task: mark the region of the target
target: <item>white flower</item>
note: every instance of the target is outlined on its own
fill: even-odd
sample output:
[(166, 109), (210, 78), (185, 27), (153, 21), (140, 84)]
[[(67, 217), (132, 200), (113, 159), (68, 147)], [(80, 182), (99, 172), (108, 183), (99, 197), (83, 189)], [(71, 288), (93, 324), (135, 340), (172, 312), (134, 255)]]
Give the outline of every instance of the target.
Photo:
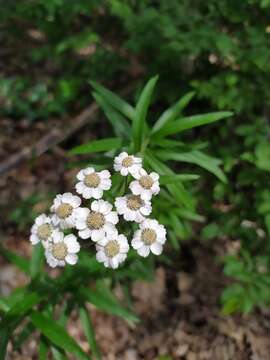
[(137, 250), (138, 254), (144, 257), (147, 257), (151, 251), (154, 255), (160, 255), (163, 249), (163, 245), (166, 240), (166, 230), (164, 226), (160, 224), (155, 220), (147, 219), (139, 225), (140, 229), (136, 231), (132, 240), (131, 244), (134, 249)]
[(131, 194), (123, 197), (117, 197), (115, 203), (115, 204), (118, 214), (123, 215), (123, 216), (126, 221), (134, 221), (139, 223), (142, 222), (145, 218), (145, 216), (147, 216), (151, 213), (152, 209), (150, 201), (146, 200), (143, 200), (139, 195), (135, 195)]
[(52, 241), (48, 248), (46, 248), (45, 254), (47, 262), (51, 267), (63, 266), (67, 263), (72, 265), (76, 264), (78, 260), (78, 255), (76, 254), (80, 251), (80, 246), (75, 236), (71, 234), (64, 236), (63, 232), (58, 231), (54, 233), (52, 237)]
[(92, 198), (99, 199), (103, 196), (103, 190), (109, 190), (111, 186), (111, 178), (110, 180), (111, 175), (108, 170), (104, 170), (99, 172), (95, 172), (94, 168), (89, 167), (81, 170), (77, 175), (77, 179), (80, 181), (76, 185), (76, 191), (84, 197), (82, 198), (88, 199)]
[(142, 167), (134, 176), (136, 180), (132, 181), (129, 186), (130, 189), (134, 195), (140, 195), (142, 199), (149, 200), (152, 198), (152, 195), (156, 195), (158, 194), (160, 190), (159, 183), (158, 178), (159, 180), (159, 176), (157, 173), (153, 172), (152, 171), (149, 175)]
[(122, 176), (127, 176), (129, 173), (134, 176), (139, 170), (142, 166), (142, 159), (138, 157), (132, 156), (134, 155), (129, 155), (125, 152), (121, 152), (114, 160), (114, 170), (120, 172)]
[(108, 202), (103, 200), (94, 200), (91, 205), (91, 210), (87, 208), (81, 208), (77, 209), (76, 214), (76, 220), (75, 227), (79, 230), (78, 234), (82, 239), (86, 239), (90, 237), (94, 242), (101, 240), (105, 235), (117, 232), (115, 225), (119, 221), (117, 213), (111, 210), (113, 206)]
[(53, 224), (60, 227), (61, 229), (65, 229), (74, 227), (75, 221), (75, 212), (73, 211), (79, 207), (81, 203), (81, 199), (77, 196), (74, 195), (70, 193), (65, 193), (61, 195), (60, 194), (55, 197), (51, 210), (54, 213), (52, 217)]
[(104, 266), (115, 269), (126, 259), (129, 248), (128, 242), (126, 237), (121, 234), (116, 233), (114, 234), (110, 234), (103, 238), (98, 242), (96, 247), (97, 253), (96, 257), (98, 262), (104, 263)]
[(30, 240), (33, 245), (35, 245), (40, 242), (42, 242), (43, 246), (46, 247), (46, 245), (51, 239), (53, 232), (55, 229), (52, 222), (52, 218), (44, 214), (40, 214), (35, 220), (35, 222), (33, 225), (31, 229), (31, 233)]

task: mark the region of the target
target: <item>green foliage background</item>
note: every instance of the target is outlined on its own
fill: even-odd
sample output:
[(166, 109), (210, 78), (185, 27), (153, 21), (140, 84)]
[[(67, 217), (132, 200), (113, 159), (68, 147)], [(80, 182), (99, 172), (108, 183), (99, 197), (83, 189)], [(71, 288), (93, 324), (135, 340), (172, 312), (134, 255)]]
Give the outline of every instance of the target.
[[(0, 21), (2, 26), (1, 39), (6, 46), (2, 57), (6, 65), (1, 73), (0, 86), (1, 113), (15, 119), (24, 117), (32, 121), (46, 121), (49, 116), (77, 112), (89, 103), (89, 80), (96, 80), (114, 89), (120, 89), (127, 84), (132, 84), (134, 91), (131, 97), (137, 99), (145, 80), (156, 74), (160, 76), (155, 95), (155, 112), (159, 114), (162, 108), (173, 103), (185, 94), (196, 91), (186, 114), (207, 113), (218, 110), (230, 110), (235, 114), (232, 118), (214, 125), (198, 128), (184, 134), (180, 140), (193, 145), (187, 149), (179, 141), (178, 159), (187, 163), (185, 171), (190, 172), (198, 159), (197, 153), (190, 159), (190, 151), (206, 151), (204, 161), (204, 169), (197, 173), (202, 176), (198, 182), (192, 186), (192, 199), (206, 220), (201, 230), (201, 237), (207, 241), (216, 241), (224, 239), (241, 243), (240, 251), (234, 255), (230, 254), (223, 259), (225, 274), (234, 280), (234, 284), (225, 289), (222, 297), (223, 311), (229, 313), (236, 311), (249, 312), (256, 306), (268, 306), (270, 301), (270, 242), (270, 192), (269, 188), (270, 150), (269, 144), (270, 56), (270, 0), (249, 0), (245, 1), (225, 0), (193, 1), (183, 0), (127, 0), (71, 1), (65, 0), (9, 1), (1, 10)], [(203, 220), (191, 214), (172, 219), (175, 228), (173, 232), (174, 246), (182, 239), (191, 238), (194, 234), (189, 220)], [(212, 166), (219, 167), (220, 162), (212, 157), (222, 159), (224, 174), (214, 177), (204, 170)], [(174, 155), (165, 148), (160, 154), (162, 161), (171, 162)], [(104, 111), (101, 95), (95, 87), (95, 98)], [(188, 152), (189, 160), (184, 156)], [(39, 324), (37, 316), (34, 321)]]

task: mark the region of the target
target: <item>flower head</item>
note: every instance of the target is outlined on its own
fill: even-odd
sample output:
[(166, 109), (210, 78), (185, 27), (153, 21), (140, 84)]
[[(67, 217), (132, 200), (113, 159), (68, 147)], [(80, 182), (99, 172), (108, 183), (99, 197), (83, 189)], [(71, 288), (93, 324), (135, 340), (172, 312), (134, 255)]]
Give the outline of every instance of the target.
[(67, 263), (72, 265), (76, 264), (78, 260), (78, 255), (76, 254), (80, 251), (80, 246), (75, 236), (72, 234), (66, 236), (61, 232), (59, 231), (54, 233), (52, 237), (52, 241), (46, 249), (45, 254), (47, 262), (51, 267), (63, 266)]
[(82, 239), (86, 239), (90, 237), (94, 242), (101, 240), (105, 235), (117, 232), (115, 225), (119, 221), (117, 213), (111, 210), (113, 206), (108, 202), (103, 200), (95, 200), (91, 205), (91, 209), (85, 208), (79, 208), (76, 212), (76, 222), (75, 226), (79, 231), (79, 235)]
[(114, 160), (114, 170), (120, 172), (122, 176), (126, 176), (130, 174), (134, 176), (139, 170), (142, 166), (142, 159), (138, 157), (132, 156), (134, 155), (129, 155), (125, 152), (121, 152)]
[(98, 261), (104, 263), (104, 267), (109, 267), (114, 269), (118, 267), (120, 263), (121, 263), (126, 259), (129, 248), (128, 242), (126, 237), (121, 234), (115, 233), (106, 236), (97, 243), (96, 247), (97, 253), (96, 257)]
[(147, 257), (151, 251), (154, 255), (160, 255), (163, 249), (163, 245), (166, 240), (166, 231), (165, 227), (157, 222), (157, 220), (147, 219), (139, 225), (140, 228), (135, 233), (131, 243), (132, 247), (137, 251), (140, 256)]
[(160, 190), (159, 183), (158, 178), (159, 180), (159, 176), (157, 173), (153, 172), (152, 171), (149, 175), (142, 167), (134, 176), (136, 180), (132, 181), (129, 186), (130, 189), (134, 195), (140, 195), (142, 199), (149, 200), (152, 198), (152, 195), (156, 195), (158, 194)]
[(144, 200), (138, 195), (137, 195), (130, 194), (123, 197), (120, 197), (116, 198), (115, 204), (118, 214), (123, 215), (124, 219), (127, 221), (134, 221), (139, 223), (143, 221), (145, 218), (145, 216), (147, 216), (151, 213), (152, 209), (151, 204), (149, 200)]
[(47, 246), (46, 245), (51, 239), (54, 229), (55, 229), (52, 222), (52, 218), (44, 214), (40, 214), (35, 220), (35, 222), (33, 225), (31, 229), (31, 233), (30, 240), (33, 245), (38, 244), (36, 243), (42, 242), (43, 246)]
[(79, 207), (81, 203), (81, 199), (77, 196), (74, 195), (70, 193), (65, 193), (61, 195), (60, 194), (55, 197), (51, 210), (54, 213), (52, 217), (53, 224), (60, 227), (61, 229), (65, 229), (74, 227), (75, 221), (75, 212), (73, 211)]
[(111, 178), (110, 180), (111, 175), (108, 170), (104, 170), (99, 172), (95, 172), (94, 168), (90, 167), (81, 170), (77, 175), (77, 179), (80, 181), (76, 185), (76, 189), (77, 193), (81, 194), (83, 198), (88, 199), (92, 198), (99, 199), (103, 196), (103, 190), (109, 190), (111, 186)]

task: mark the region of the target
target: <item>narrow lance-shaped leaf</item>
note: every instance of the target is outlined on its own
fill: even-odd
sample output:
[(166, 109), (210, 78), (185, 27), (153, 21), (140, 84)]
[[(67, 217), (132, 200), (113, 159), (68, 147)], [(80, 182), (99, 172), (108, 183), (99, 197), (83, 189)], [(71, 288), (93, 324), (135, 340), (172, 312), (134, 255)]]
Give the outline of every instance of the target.
[(90, 349), (97, 360), (101, 359), (100, 351), (97, 344), (95, 336), (95, 331), (92, 322), (91, 317), (88, 311), (85, 306), (81, 306), (79, 311), (80, 319), (84, 332), (89, 344), (90, 348)]
[(100, 140), (95, 140), (86, 144), (81, 145), (74, 148), (69, 152), (74, 155), (93, 153), (109, 151), (115, 149), (121, 148), (122, 144), (122, 139), (120, 138), (106, 138), (108, 139)]
[(7, 347), (9, 338), (9, 333), (7, 328), (0, 328), (0, 360), (5, 360), (6, 358)]
[(226, 183), (227, 179), (225, 175), (218, 165), (219, 165), (220, 161), (207, 155), (200, 151), (195, 150), (185, 153), (174, 153), (174, 152), (159, 150), (161, 151), (157, 151), (157, 155), (160, 159), (165, 160), (173, 160), (177, 161), (190, 163), (195, 164), (207, 170), (212, 173), (218, 178), (222, 181)]
[(0, 246), (0, 253), (9, 261), (13, 264), (17, 266), (19, 269), (27, 274), (29, 274), (29, 261), (23, 257), (19, 255), (18, 255), (11, 251), (5, 248), (1, 245)]
[(101, 85), (94, 81), (90, 81), (90, 83), (97, 93), (101, 95), (105, 102), (112, 106), (115, 109), (131, 120), (133, 120), (135, 115), (135, 110), (130, 104), (125, 101), (120, 97), (112, 92)]
[(132, 126), (133, 140), (135, 148), (135, 151), (139, 151), (142, 143), (144, 129), (146, 124), (146, 117), (147, 113), (150, 103), (152, 94), (156, 83), (158, 79), (158, 76), (154, 76), (156, 77), (151, 78), (145, 86), (140, 96), (137, 104), (136, 107), (134, 120)]
[[(194, 199), (193, 199), (191, 194), (186, 190), (183, 184), (179, 181), (177, 183), (171, 184), (167, 184), (166, 186), (169, 192), (173, 195), (175, 199), (185, 206), (191, 210), (195, 209), (194, 208)], [(145, 159), (150, 167), (161, 175), (176, 175), (172, 170), (160, 161), (149, 151), (148, 150), (145, 154)]]
[(165, 111), (161, 115), (154, 125), (151, 132), (153, 134), (157, 132), (159, 130), (164, 127), (165, 124), (176, 119), (184, 108), (187, 106), (194, 96), (196, 92), (190, 92), (185, 95), (177, 102), (172, 106)]
[(30, 264), (30, 273), (32, 278), (35, 278), (40, 271), (43, 263), (44, 258), (43, 254), (44, 254), (43, 250), (43, 246), (40, 244), (34, 245), (33, 252)]
[(178, 181), (182, 181), (183, 182), (187, 181), (198, 180), (200, 176), (196, 174), (176, 174), (174, 175), (161, 175), (159, 181), (161, 185), (172, 184), (173, 184)]
[(104, 112), (106, 116), (109, 120), (113, 128), (116, 135), (120, 137), (129, 138), (131, 133), (131, 128), (127, 120), (109, 104), (104, 101), (102, 97), (98, 94), (97, 93), (93, 93), (93, 95), (97, 102)]
[(80, 290), (80, 294), (84, 300), (94, 304), (97, 308), (109, 313), (123, 318), (128, 321), (133, 322), (139, 321), (138, 320), (137, 316), (127, 309), (121, 305), (108, 288), (102, 287), (103, 288), (98, 288), (94, 290), (88, 288), (84, 288)]
[(188, 117), (184, 117), (178, 120), (173, 121), (167, 124), (153, 135), (156, 138), (162, 137), (174, 134), (179, 133), (185, 130), (192, 129), (192, 128), (208, 124), (227, 118), (232, 116), (233, 114), (232, 112), (228, 112), (224, 111), (222, 112), (217, 112), (199, 115), (190, 116)]
[(52, 343), (64, 350), (75, 355), (79, 359), (85, 360), (89, 360), (90, 358), (82, 349), (76, 342), (66, 331), (66, 330), (52, 319), (42, 314), (43, 313), (33, 312), (31, 315), (31, 320), (35, 326), (37, 328), (41, 331), (43, 335), (47, 337)]
[(48, 358), (48, 354), (49, 348), (47, 340), (43, 335), (40, 336), (39, 351), (39, 355), (38, 359), (41, 360), (47, 360)]

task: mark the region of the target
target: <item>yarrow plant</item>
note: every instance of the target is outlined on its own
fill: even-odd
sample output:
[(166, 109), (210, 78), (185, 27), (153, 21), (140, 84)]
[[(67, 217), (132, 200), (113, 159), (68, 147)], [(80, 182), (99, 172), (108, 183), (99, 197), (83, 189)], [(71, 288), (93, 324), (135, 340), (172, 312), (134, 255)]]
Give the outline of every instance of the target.
[[(114, 158), (113, 168), (125, 178), (124, 186), (131, 191), (114, 199), (115, 211), (113, 209), (113, 204), (103, 199), (104, 191), (110, 190), (112, 184), (110, 171), (106, 170), (98, 172), (92, 167), (88, 167), (79, 171), (77, 175), (78, 182), (75, 187), (76, 191), (86, 201), (90, 201), (87, 207), (83, 207), (81, 198), (70, 193), (66, 193), (57, 195), (51, 207), (52, 214), (48, 216), (44, 214), (38, 216), (32, 228), (30, 240), (34, 245), (41, 242), (44, 248), (47, 262), (51, 267), (63, 266), (67, 263), (73, 265), (77, 263), (80, 249), (79, 239), (90, 241), (96, 245), (96, 259), (107, 267), (115, 269), (125, 261), (130, 247), (126, 235), (118, 232), (117, 225), (124, 227), (124, 222), (133, 222), (138, 225), (131, 239), (131, 245), (141, 257), (146, 257), (151, 252), (156, 255), (160, 255), (166, 240), (166, 228), (156, 220), (147, 218), (152, 212), (151, 199), (160, 192), (159, 175), (154, 172), (148, 173), (142, 166), (142, 158), (123, 152)], [(119, 224), (119, 215), (122, 215), (122, 224)], [(76, 231), (76, 235), (70, 231)]]
[[(33, 331), (39, 330), (39, 359), (74, 357), (80, 360), (86, 360), (90, 357), (67, 332), (65, 327), (71, 313), (77, 313), (90, 347), (91, 358), (100, 360), (101, 356), (97, 344), (88, 304), (92, 304), (100, 310), (123, 318), (133, 323), (139, 320), (130, 307), (122, 306), (109, 287), (117, 284), (124, 287), (123, 295), (130, 302), (128, 287), (133, 280), (152, 280), (155, 272), (155, 255), (161, 255), (167, 238), (176, 255), (182, 239), (186, 239), (192, 235), (191, 221), (203, 222), (204, 218), (196, 212), (196, 199), (191, 182), (199, 178), (198, 174), (183, 172), (185, 164), (198, 166), (212, 173), (225, 183), (226, 178), (220, 167), (220, 161), (204, 153), (205, 144), (189, 141), (186, 145), (179, 136), (184, 131), (231, 116), (230, 111), (188, 116), (183, 116), (183, 111), (195, 94), (189, 92), (161, 114), (148, 112), (157, 77), (153, 77), (144, 87), (135, 106), (128, 103), (114, 93), (96, 83), (91, 82), (94, 88), (93, 96), (106, 115), (112, 128), (113, 137), (95, 140), (72, 149), (69, 154), (87, 156), (85, 160), (80, 157), (80, 163), (85, 161), (85, 166), (78, 172), (74, 192), (57, 195), (53, 201), (50, 215), (38, 215), (31, 230), (30, 242), (35, 245), (31, 261), (0, 246), (1, 253), (29, 276), (30, 283), (6, 297), (0, 297), (0, 348), (3, 359), (10, 338), (13, 345), (22, 344)], [(62, 267), (68, 264), (77, 266), (67, 267), (58, 275), (44, 273), (43, 268), (44, 253), (48, 264), (52, 267)], [(171, 261), (166, 255), (160, 256), (158, 261)], [(181, 175), (176, 172), (181, 161)]]

